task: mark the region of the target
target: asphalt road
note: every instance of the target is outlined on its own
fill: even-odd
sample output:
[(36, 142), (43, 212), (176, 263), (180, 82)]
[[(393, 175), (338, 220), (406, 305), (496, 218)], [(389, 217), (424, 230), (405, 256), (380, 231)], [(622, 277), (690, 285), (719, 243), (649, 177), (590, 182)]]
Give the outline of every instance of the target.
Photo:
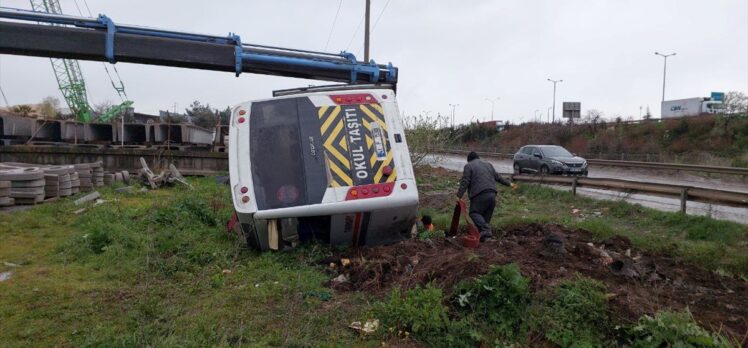
[[(748, 183), (742, 182), (740, 178), (732, 180), (725, 178), (713, 178), (696, 175), (696, 173), (665, 171), (660, 170), (632, 169), (617, 167), (591, 166), (589, 170), (589, 177), (598, 178), (610, 178), (655, 183), (661, 183), (726, 190), (740, 192), (748, 192)], [(599, 199), (612, 200), (622, 200), (658, 210), (675, 212), (680, 210), (680, 199), (641, 194), (633, 194), (607, 190), (587, 188), (578, 188), (577, 193), (583, 196)], [(710, 216), (716, 219), (725, 220), (748, 224), (748, 208), (741, 208), (688, 201), (687, 206), (687, 214), (692, 215)], [(465, 156), (445, 155), (440, 155), (432, 159), (432, 165), (442, 167), (450, 170), (461, 171), (466, 161)], [(492, 158), (482, 158), (493, 164), (498, 173), (513, 173), (512, 161)], [(570, 187), (545, 185), (556, 189), (569, 191)]]

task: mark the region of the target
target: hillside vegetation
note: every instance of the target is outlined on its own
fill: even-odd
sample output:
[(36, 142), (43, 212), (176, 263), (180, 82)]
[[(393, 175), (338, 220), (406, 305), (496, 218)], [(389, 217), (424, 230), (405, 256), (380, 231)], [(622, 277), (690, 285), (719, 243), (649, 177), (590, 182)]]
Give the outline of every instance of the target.
[(506, 153), (512, 153), (525, 144), (553, 144), (562, 145), (572, 152), (595, 158), (673, 162), (698, 163), (746, 167), (748, 163), (748, 116), (705, 115), (705, 116), (660, 121), (654, 120), (631, 123), (620, 121), (602, 122), (597, 119), (587, 119), (585, 123), (571, 125), (565, 124), (527, 123), (519, 125), (509, 125), (502, 133), (476, 124), (460, 127), (450, 132), (454, 146), (466, 146), (473, 149)]

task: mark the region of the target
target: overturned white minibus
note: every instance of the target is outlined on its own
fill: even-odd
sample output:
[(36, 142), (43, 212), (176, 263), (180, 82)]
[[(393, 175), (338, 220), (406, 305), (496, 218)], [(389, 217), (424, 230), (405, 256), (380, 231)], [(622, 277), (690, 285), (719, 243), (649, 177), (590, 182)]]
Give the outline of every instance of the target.
[(313, 238), (330, 244), (355, 246), (387, 244), (409, 237), (416, 218), (418, 194), (406, 139), (394, 92), (390, 86), (343, 86), (277, 91), (274, 98), (243, 103), (234, 107), (230, 124), (229, 145), (230, 182), (233, 202), (242, 231), (249, 244), (261, 250), (282, 249)]

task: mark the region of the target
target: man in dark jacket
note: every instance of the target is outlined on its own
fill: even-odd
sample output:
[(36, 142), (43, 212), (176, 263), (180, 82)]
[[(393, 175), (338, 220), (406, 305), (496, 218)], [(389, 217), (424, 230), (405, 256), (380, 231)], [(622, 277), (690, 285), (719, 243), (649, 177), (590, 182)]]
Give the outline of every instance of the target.
[(466, 190), (467, 190), (470, 201), (469, 215), (480, 231), (481, 242), (492, 237), (490, 222), (496, 203), (496, 199), (497, 191), (495, 183), (498, 182), (506, 186), (510, 186), (516, 189), (516, 185), (498, 175), (494, 168), (491, 164), (481, 160), (476, 152), (469, 152), (467, 159), (468, 163), (464, 167), (463, 174), (457, 194), (458, 199), (461, 199)]

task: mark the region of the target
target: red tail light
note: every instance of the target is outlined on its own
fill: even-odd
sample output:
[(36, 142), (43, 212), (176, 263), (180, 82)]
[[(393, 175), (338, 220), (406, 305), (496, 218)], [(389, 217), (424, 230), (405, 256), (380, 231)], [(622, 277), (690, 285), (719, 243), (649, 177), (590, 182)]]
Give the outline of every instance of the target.
[(390, 196), (395, 183), (385, 183), (383, 184), (378, 184), (366, 185), (351, 187), (348, 191), (346, 196), (346, 200), (352, 200), (370, 198)]
[(377, 104), (376, 99), (370, 94), (343, 94), (341, 95), (330, 95), (330, 97), (335, 104), (341, 105), (364, 104)]

